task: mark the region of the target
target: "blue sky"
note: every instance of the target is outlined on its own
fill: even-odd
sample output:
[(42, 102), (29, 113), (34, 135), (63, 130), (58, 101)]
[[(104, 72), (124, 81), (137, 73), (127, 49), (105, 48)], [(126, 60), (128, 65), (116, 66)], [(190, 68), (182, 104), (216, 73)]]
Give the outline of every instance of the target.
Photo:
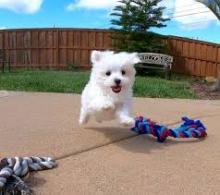
[[(110, 28), (110, 18), (109, 14), (114, 6), (117, 4), (117, 0), (0, 0), (0, 29), (15, 28), (23, 28), (60, 27), (87, 28)], [(163, 0), (161, 5), (168, 7), (163, 14), (172, 18), (170, 22), (167, 23), (167, 27), (160, 29), (152, 29), (153, 31), (168, 35), (173, 35), (220, 43), (220, 23), (212, 13), (203, 5), (192, 0)]]

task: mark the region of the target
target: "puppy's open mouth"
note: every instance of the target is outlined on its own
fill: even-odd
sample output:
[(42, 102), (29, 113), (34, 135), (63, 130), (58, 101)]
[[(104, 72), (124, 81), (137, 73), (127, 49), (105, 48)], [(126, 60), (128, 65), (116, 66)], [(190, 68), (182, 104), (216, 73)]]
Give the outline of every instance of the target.
[(111, 87), (113, 92), (116, 93), (120, 93), (122, 87), (119, 85), (115, 86), (113, 86)]

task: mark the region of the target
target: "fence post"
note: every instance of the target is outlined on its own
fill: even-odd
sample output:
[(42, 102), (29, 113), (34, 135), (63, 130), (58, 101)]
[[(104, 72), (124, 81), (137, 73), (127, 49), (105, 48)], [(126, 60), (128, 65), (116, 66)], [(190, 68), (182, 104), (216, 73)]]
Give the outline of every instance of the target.
[(56, 60), (56, 67), (60, 67), (60, 59), (59, 46), (59, 29), (58, 27), (56, 31), (57, 35), (57, 39), (56, 48), (57, 52), (55, 53), (57, 53)]
[[(3, 36), (2, 46), (2, 50), (3, 56), (5, 52), (6, 54), (5, 49), (5, 31), (2, 32)], [(4, 73), (5, 70), (4, 57), (1, 59), (3, 60), (2, 65), (2, 72)]]
[(220, 77), (220, 62), (218, 62), (218, 49), (220, 48), (217, 44), (215, 48), (216, 48), (216, 55), (215, 59), (216, 65), (216, 75), (215, 75), (217, 78)]

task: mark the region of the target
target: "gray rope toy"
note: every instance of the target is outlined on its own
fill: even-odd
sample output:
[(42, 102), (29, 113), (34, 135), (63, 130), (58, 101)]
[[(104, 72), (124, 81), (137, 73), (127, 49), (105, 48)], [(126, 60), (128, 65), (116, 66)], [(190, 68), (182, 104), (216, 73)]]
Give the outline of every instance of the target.
[(56, 162), (53, 159), (49, 157), (17, 157), (13, 158), (5, 158), (0, 161), (0, 195), (7, 195), (11, 194), (16, 195), (29, 195), (33, 194), (33, 192), (25, 183), (22, 179), (22, 178), (26, 177), (29, 173), (29, 172), (36, 171), (51, 169), (57, 166)]

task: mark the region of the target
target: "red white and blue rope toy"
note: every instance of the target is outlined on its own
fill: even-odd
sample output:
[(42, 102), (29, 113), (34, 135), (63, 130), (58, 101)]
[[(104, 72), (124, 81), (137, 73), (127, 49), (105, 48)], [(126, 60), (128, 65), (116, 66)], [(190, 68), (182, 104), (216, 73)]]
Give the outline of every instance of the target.
[(131, 130), (139, 134), (150, 134), (157, 138), (158, 142), (163, 142), (165, 141), (167, 137), (182, 138), (203, 138), (207, 136), (206, 129), (206, 128), (200, 120), (194, 120), (190, 119), (187, 117), (182, 117), (183, 122), (179, 127), (171, 129), (163, 125), (160, 125), (150, 119), (146, 118), (142, 116), (140, 116), (135, 119), (135, 125)]

